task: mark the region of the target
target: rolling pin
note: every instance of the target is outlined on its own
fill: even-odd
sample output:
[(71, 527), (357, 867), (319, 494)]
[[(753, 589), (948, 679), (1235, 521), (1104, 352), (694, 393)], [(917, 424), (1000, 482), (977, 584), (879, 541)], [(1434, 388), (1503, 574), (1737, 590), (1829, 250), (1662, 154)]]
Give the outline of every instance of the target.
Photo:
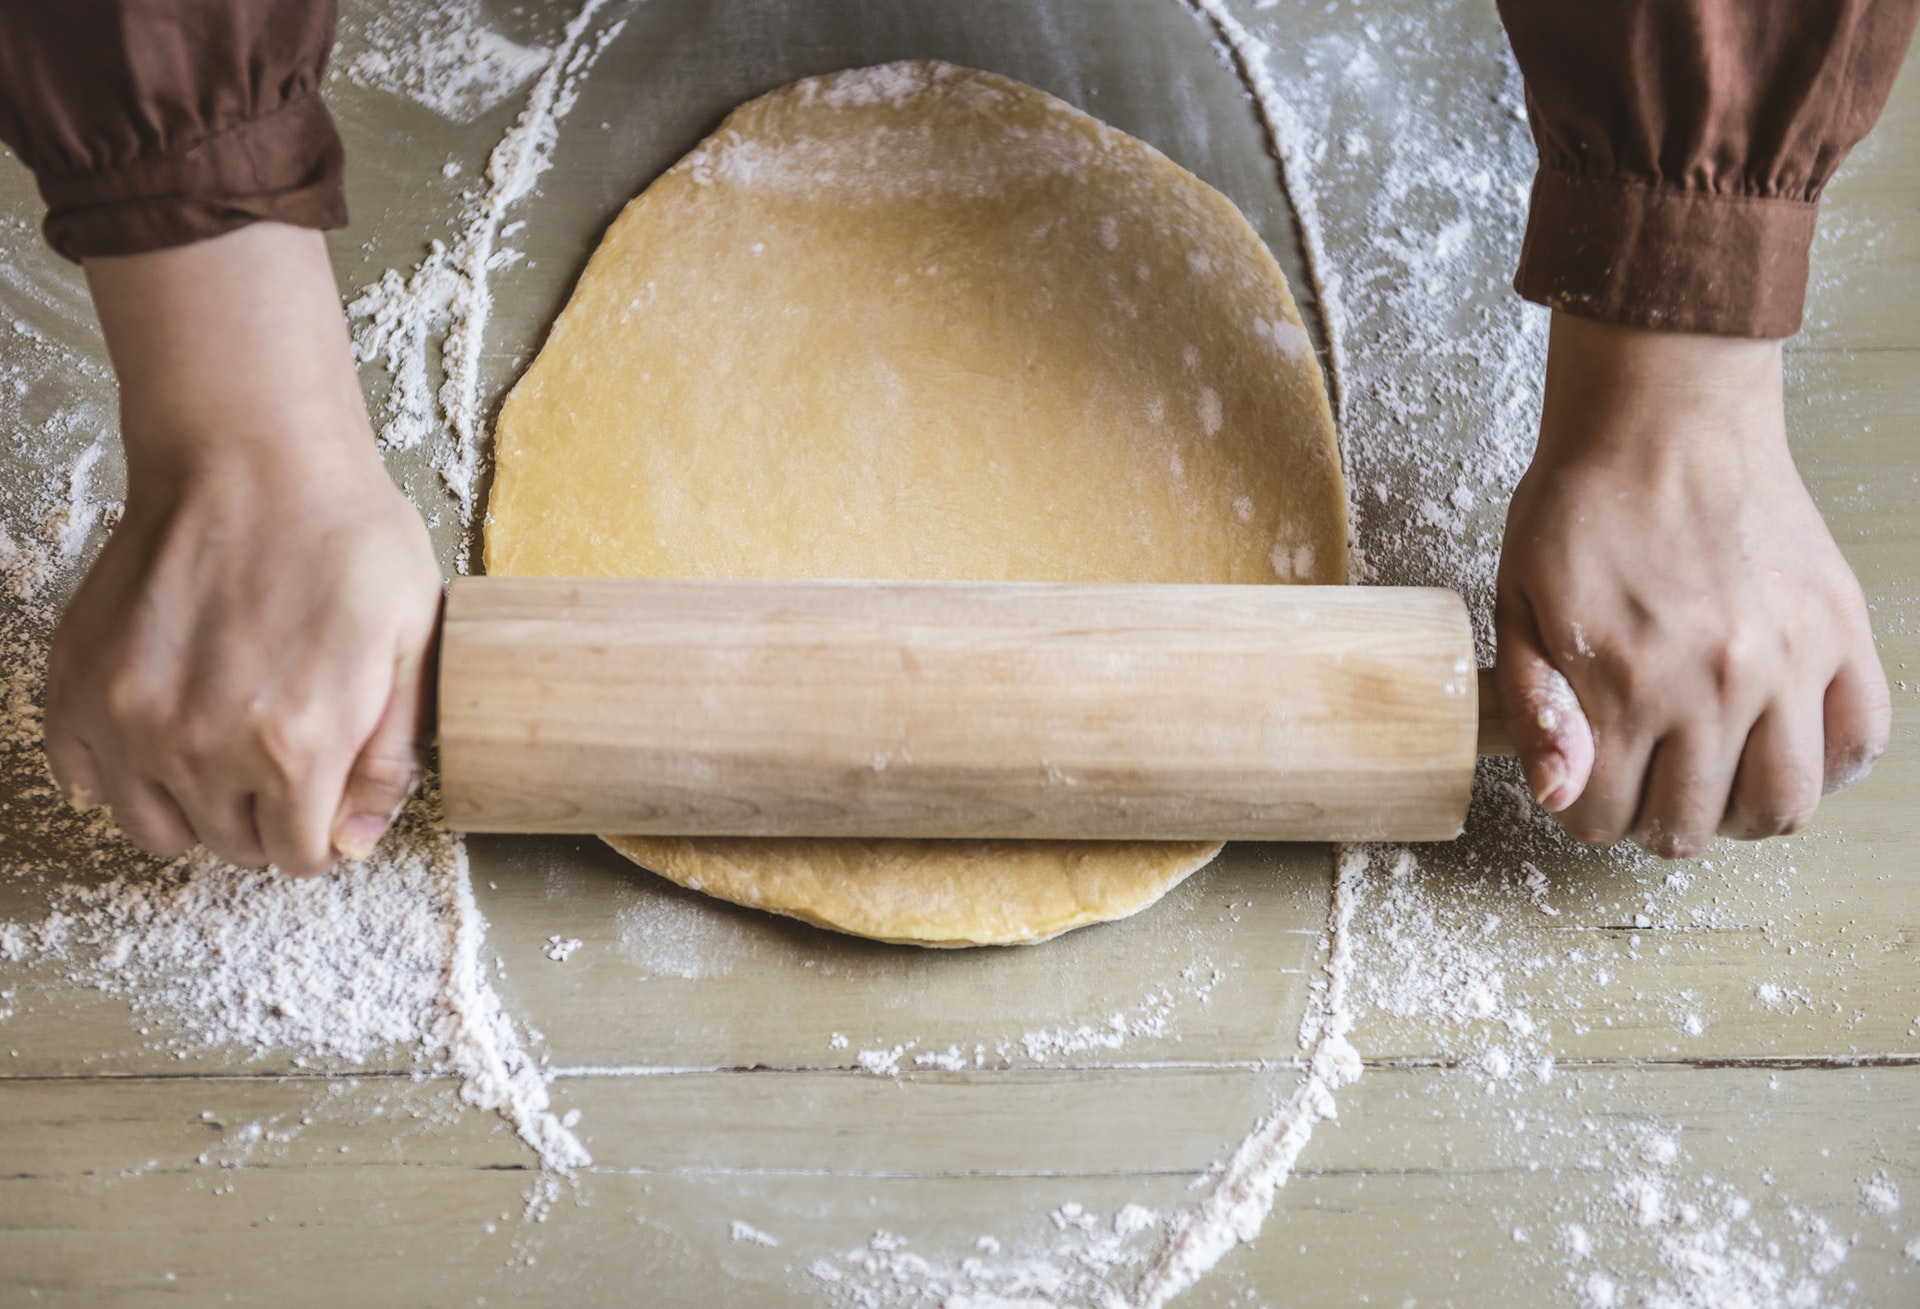
[(452, 583), (443, 620), (438, 689), (438, 743), (446, 824), (461, 831), (756, 836), (1130, 839), (1423, 840), (1453, 838), (1464, 822), (1477, 753), (1500, 750), (1498, 728), (1483, 723), (1471, 628), (1462, 599), (1444, 589), (1240, 585), (522, 579), (472, 576)]

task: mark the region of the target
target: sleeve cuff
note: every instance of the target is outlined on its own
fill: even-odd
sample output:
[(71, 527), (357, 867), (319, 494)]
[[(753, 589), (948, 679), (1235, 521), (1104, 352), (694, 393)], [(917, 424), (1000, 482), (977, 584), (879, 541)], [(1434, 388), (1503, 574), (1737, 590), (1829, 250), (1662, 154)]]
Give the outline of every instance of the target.
[(1802, 316), (1818, 203), (1685, 190), (1630, 178), (1590, 179), (1543, 167), (1536, 174), (1515, 288), (1526, 299), (1582, 317), (1628, 326), (1727, 336), (1783, 339), (1798, 330)]
[(319, 229), (343, 227), (347, 220), (342, 182), (344, 152), (328, 111), (317, 93), (308, 93), (259, 118), (247, 120), (197, 141), (191, 147), (108, 170), (39, 174), (38, 184), (49, 209), (44, 234), (57, 253), (76, 262), (87, 256), (133, 254), (182, 245), (228, 232), (256, 221), (273, 221)]

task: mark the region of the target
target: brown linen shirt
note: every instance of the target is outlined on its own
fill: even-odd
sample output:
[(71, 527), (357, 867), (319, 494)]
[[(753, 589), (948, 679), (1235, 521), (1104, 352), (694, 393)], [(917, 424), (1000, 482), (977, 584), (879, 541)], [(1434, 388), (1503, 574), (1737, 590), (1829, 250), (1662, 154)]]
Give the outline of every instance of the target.
[[(1728, 335), (1784, 337), (1799, 327), (1818, 197), (1836, 167), (1879, 115), (1920, 12), (1920, 0), (1498, 0), (1526, 83), (1540, 163), (1515, 287), (1528, 299), (1601, 321)], [(0, 135), (34, 171), (47, 204), (46, 237), (67, 258), (139, 252), (187, 243), (263, 219), (321, 228), (345, 224), (341, 145), (318, 93), (335, 26), (334, 0), (0, 0)]]
[(181, 245), (264, 219), (318, 228), (345, 226), (342, 146), (320, 95), (322, 74), (334, 40), (334, 0), (0, 0), (0, 136), (35, 173), (48, 209), (44, 232), (55, 250), (68, 258), (134, 253)]
[(1498, 0), (1527, 88), (1529, 116), (1540, 157), (1515, 287), (1530, 300), (1602, 321), (1694, 332), (1776, 338), (1791, 335), (1801, 322), (1818, 198), (1835, 169), (1876, 120), (1895, 80), (1920, 11), (1917, 0)]

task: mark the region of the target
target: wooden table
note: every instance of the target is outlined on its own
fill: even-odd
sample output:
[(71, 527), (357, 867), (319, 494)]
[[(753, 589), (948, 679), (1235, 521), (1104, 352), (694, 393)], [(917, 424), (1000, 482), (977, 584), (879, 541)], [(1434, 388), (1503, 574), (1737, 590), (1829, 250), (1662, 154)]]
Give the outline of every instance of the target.
[[(0, 1304), (289, 1303), (939, 1304), (939, 1267), (1089, 1245), (1128, 1203), (1173, 1212), (1299, 1077), (1297, 1026), (1322, 967), (1333, 860), (1325, 847), (1236, 847), (1146, 915), (1030, 950), (927, 953), (848, 940), (703, 900), (637, 871), (591, 840), (474, 839), (474, 879), (508, 1010), (529, 1027), (596, 1163), (543, 1200), (532, 1156), (500, 1119), (462, 1107), (449, 1077), (416, 1075), (404, 1049), (357, 1066), (219, 1048), (177, 1060), (146, 1039), (126, 1005), (28, 960), (0, 965)], [(1868, 783), (1827, 803), (1805, 837), (1666, 867), (1567, 850), (1489, 778), (1464, 842), (1415, 851), (1420, 869), (1395, 878), (1392, 851), (1375, 858), (1358, 915), (1361, 1077), (1314, 1134), (1257, 1242), (1234, 1251), (1181, 1304), (1600, 1304), (1713, 1285), (1701, 1260), (1746, 1260), (1783, 1295), (1803, 1286), (1818, 1304), (1920, 1303), (1920, 1218), (1887, 1207), (1888, 1184), (1920, 1203), (1920, 534), (1920, 58), (1914, 55), (1877, 132), (1827, 199), (1808, 326), (1790, 348), (1790, 424), (1806, 477), (1869, 594), (1896, 699), (1895, 746)], [(807, 72), (908, 54), (938, 54), (1032, 80), (1157, 143), (1241, 202), (1304, 292), (1301, 257), (1257, 120), (1202, 28), (1172, 0), (1072, 4), (832, 5), (815, 27), (742, 4), (637, 6), (592, 78), (526, 236), (530, 263), (506, 276), (484, 383), (496, 397), (525, 360), (613, 208), (745, 95)], [(442, 159), (475, 173), (518, 101), (457, 124), (340, 78), (331, 93), (349, 143), (355, 226), (334, 237), (343, 290), (411, 262), (459, 201)], [(89, 439), (111, 391), (74, 275), (32, 245), (32, 188), (12, 168), (0, 175), (8, 255), (0, 301), (92, 361), (54, 397), (4, 408), (9, 470), (68, 464)], [(1352, 47), (1430, 7), (1233, 6), (1274, 44), (1282, 86), (1330, 76), (1312, 60)], [(1389, 77), (1424, 78), (1481, 114), (1505, 89), (1491, 5), (1451, 13), (1460, 37)], [(449, 557), (461, 529), (419, 452), (394, 459)], [(1463, 983), (1399, 1016), (1428, 942)], [(0, 879), (0, 921), (44, 914), (46, 882)], [(1323, 217), (1365, 200), (1330, 167)], [(1508, 271), (1488, 263), (1467, 273), (1492, 304)], [(3, 504), (16, 537), (40, 510), (18, 493)], [(366, 10), (350, 8), (343, 64), (363, 40)], [(646, 113), (612, 116), (633, 86), (649, 87)], [(547, 957), (552, 937), (582, 941), (563, 962)], [(1373, 517), (1382, 559), (1393, 522)]]

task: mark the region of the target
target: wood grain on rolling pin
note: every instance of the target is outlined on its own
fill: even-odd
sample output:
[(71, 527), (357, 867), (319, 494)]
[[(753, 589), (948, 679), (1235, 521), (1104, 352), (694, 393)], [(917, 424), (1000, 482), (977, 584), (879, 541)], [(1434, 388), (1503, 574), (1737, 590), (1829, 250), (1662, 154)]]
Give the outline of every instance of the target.
[(447, 823), (458, 830), (716, 835), (1130, 839), (1442, 839), (1457, 834), (1467, 807), (1479, 728), (1471, 633), (1462, 601), (1448, 590), (1348, 587), (533, 579), (459, 578), (449, 594), (441, 658), (439, 740)]

